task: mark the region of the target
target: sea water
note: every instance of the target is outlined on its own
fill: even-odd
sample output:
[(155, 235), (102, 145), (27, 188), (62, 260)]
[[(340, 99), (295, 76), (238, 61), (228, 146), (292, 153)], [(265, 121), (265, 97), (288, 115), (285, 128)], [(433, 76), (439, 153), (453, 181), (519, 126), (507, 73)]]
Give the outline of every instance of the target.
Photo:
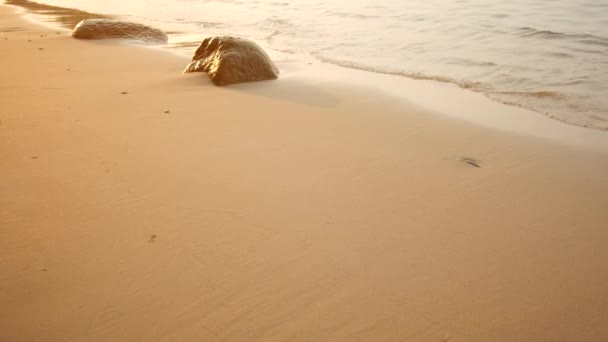
[(405, 77), (451, 83), (472, 91), (482, 93), (497, 101), (530, 109), (571, 124), (608, 130), (608, 0), (259, 0), (39, 0), (48, 4), (119, 16), (153, 25), (171, 33), (171, 42), (190, 54), (202, 37), (210, 35), (234, 35), (251, 38), (267, 49), (350, 68)]

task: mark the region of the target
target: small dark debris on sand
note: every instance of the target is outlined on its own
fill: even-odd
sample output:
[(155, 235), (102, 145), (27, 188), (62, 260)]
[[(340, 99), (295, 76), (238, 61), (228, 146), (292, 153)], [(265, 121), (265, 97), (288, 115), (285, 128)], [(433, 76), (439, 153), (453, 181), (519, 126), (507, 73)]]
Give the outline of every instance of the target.
[(41, 271), (45, 272), (49, 270), (47, 268), (43, 268), (42, 267)]
[(125, 91), (124, 91), (120, 93), (123, 95), (125, 95), (129, 93)]
[(40, 51), (44, 50), (44, 48), (38, 48), (39, 52)]
[(68, 69), (66, 69), (67, 72), (68, 70), (68, 72), (72, 70)]
[(168, 110), (167, 110), (163, 112), (165, 113), (163, 114), (169, 114), (172, 112)]
[(148, 242), (151, 243), (155, 242), (157, 238), (157, 235), (153, 234), (152, 234), (149, 239)]
[(35, 159), (34, 160), (39, 158), (37, 157), (39, 156), (32, 156), (31, 159)]
[(461, 161), (475, 167), (480, 168), (482, 167), (479, 165), (479, 161), (473, 158), (465, 157), (461, 157), (456, 160)]

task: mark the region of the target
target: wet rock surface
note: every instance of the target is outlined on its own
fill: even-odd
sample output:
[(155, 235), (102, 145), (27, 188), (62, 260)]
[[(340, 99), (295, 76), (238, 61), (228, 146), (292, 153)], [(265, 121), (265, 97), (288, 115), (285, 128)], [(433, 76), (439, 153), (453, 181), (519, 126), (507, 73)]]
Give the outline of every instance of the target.
[(279, 73), (278, 69), (261, 47), (254, 42), (246, 39), (233, 37), (211, 37), (205, 39), (196, 51), (194, 56), (184, 72), (207, 72), (210, 78), (214, 84), (220, 86), (238, 83), (277, 79)]
[(72, 37), (80, 39), (128, 39), (135, 40), (147, 43), (160, 44), (167, 43), (168, 37), (163, 31), (141, 24), (109, 19), (87, 19), (80, 22), (73, 30)]

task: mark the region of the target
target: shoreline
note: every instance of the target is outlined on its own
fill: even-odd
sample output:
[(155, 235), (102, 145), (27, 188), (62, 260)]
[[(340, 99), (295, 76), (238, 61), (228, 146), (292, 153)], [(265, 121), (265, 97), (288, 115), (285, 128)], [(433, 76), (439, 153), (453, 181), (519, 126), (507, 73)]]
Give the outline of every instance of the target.
[[(454, 116), (486, 127), (555, 140), (564, 140), (574, 144), (592, 146), (595, 142), (608, 149), (608, 131), (603, 127), (569, 121), (547, 112), (528, 108), (524, 105), (502, 101), (485, 92), (467, 88), (456, 82), (436, 80), (434, 76), (428, 79), (390, 73), (378, 72), (327, 62), (310, 55), (296, 55), (279, 51), (269, 46), (264, 42), (256, 40), (282, 68), (293, 71), (296, 76), (310, 79), (314, 76), (316, 81), (340, 80), (347, 86), (353, 81), (358, 85), (368, 87), (373, 91), (388, 93), (427, 110), (445, 115)], [(190, 57), (198, 45), (192, 42), (200, 42), (206, 35), (199, 33), (181, 33), (177, 27), (182, 24), (176, 24), (177, 31), (169, 32), (170, 44), (158, 47), (180, 56)], [(74, 25), (74, 19), (62, 12), (66, 17), (59, 21), (70, 30)], [(75, 17), (92, 14), (77, 9), (65, 8), (69, 11), (75, 11)], [(463, 101), (451, 99), (455, 97), (467, 97), (471, 104), (463, 105)], [(555, 121), (568, 126), (585, 129), (569, 129), (550, 123)], [(442, 103), (436, 99), (437, 95), (448, 97), (448, 104)], [(154, 21), (140, 19), (136, 22), (156, 26)], [(590, 138), (581, 133), (591, 129), (600, 133), (589, 133)], [(420, 86), (424, 91), (420, 100), (417, 95)], [(395, 88), (406, 88), (399, 93), (395, 92)], [(49, 14), (36, 14), (40, 19)], [(543, 119), (550, 121), (545, 126)], [(121, 15), (114, 15), (117, 19)], [(131, 20), (128, 16), (124, 20)]]
[[(0, 183), (0, 340), (20, 341), (247, 340), (312, 340), (517, 341), (596, 340), (608, 335), (607, 252), (608, 152), (603, 145), (587, 146), (595, 135), (575, 134), (565, 143), (495, 130), (428, 111), (388, 93), (372, 91), (363, 83), (345, 87), (341, 76), (328, 80), (300, 77), (298, 66), (288, 67), (281, 80), (217, 88), (202, 74), (181, 74), (186, 60), (163, 51), (122, 44), (74, 40), (68, 34), (29, 22), (12, 6), (0, 5), (0, 66), (4, 75), (0, 80), (0, 159), (4, 168)], [(444, 106), (451, 107), (470, 98), (446, 95)], [(420, 96), (433, 96), (432, 90), (417, 82)]]

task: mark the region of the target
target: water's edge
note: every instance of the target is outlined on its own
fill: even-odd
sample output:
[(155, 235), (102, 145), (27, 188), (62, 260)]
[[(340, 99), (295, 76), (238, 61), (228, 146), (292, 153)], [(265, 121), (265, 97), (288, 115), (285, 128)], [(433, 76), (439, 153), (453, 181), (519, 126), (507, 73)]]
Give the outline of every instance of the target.
[[(481, 94), (494, 101), (510, 106), (525, 108), (566, 124), (599, 130), (608, 131), (608, 126), (590, 124), (584, 121), (580, 121), (578, 116), (566, 117), (544, 110), (540, 110), (534, 103), (538, 101), (552, 102), (560, 100), (560, 94), (550, 91), (512, 92), (494, 90), (490, 85), (478, 82), (462, 81), (450, 77), (438, 75), (432, 75), (416, 72), (407, 72), (385, 68), (370, 67), (366, 65), (345, 60), (327, 57), (321, 54), (313, 53), (308, 57), (317, 62), (325, 63), (349, 69), (353, 69), (378, 74), (390, 75), (419, 80), (426, 80), (455, 85), (463, 89)], [(113, 17), (118, 18), (123, 17), (118, 15), (106, 15), (82, 11), (77, 9), (67, 8), (43, 4), (27, 0), (5, 0), (6, 4), (19, 6), (34, 14), (41, 15), (40, 19), (50, 23), (57, 23), (70, 30), (81, 20), (91, 18), (106, 18)], [(199, 35), (175, 31), (168, 33), (170, 37), (170, 43), (167, 47), (181, 52), (185, 55), (190, 55), (201, 41)], [(263, 45), (265, 49), (272, 50), (279, 54), (298, 58), (295, 52), (274, 49), (263, 42), (258, 42)], [(144, 21), (141, 18), (135, 18), (127, 17), (126, 20)], [(557, 106), (566, 107), (564, 103)], [(512, 99), (520, 99), (516, 101)]]
[[(369, 71), (362, 68), (340, 66), (332, 63), (317, 63), (316, 68), (303, 71), (302, 66), (313, 64), (307, 59), (297, 59), (292, 55), (278, 52), (278, 62), (289, 68), (297, 64), (295, 76), (310, 80), (325, 78), (330, 82), (346, 84), (352, 83), (372, 87), (424, 109), (441, 114), (458, 118), (495, 129), (546, 138), (556, 141), (567, 141), (588, 147), (608, 148), (608, 135), (602, 130), (568, 123), (561, 120), (551, 120), (548, 116), (540, 115), (523, 107), (499, 102), (479, 92), (469, 91), (473, 89), (440, 79), (413, 76), (387, 72)], [(58, 26), (70, 30), (82, 19), (93, 18), (120, 18), (120, 16), (102, 15), (79, 10), (35, 3), (27, 0), (5, 0), (5, 4), (17, 6), (36, 16), (32, 19), (51, 26)], [(198, 43), (186, 44), (182, 43), (165, 46), (163, 50), (185, 57), (185, 52), (195, 49)], [(416, 91), (415, 99), (410, 92), (401, 93), (403, 88)], [(282, 77), (290, 76), (291, 70), (282, 70)], [(182, 49), (177, 52), (175, 46)], [(385, 86), (374, 86), (382, 83)], [(178, 31), (169, 34), (179, 34)], [(462, 109), (464, 102), (466, 109)]]

